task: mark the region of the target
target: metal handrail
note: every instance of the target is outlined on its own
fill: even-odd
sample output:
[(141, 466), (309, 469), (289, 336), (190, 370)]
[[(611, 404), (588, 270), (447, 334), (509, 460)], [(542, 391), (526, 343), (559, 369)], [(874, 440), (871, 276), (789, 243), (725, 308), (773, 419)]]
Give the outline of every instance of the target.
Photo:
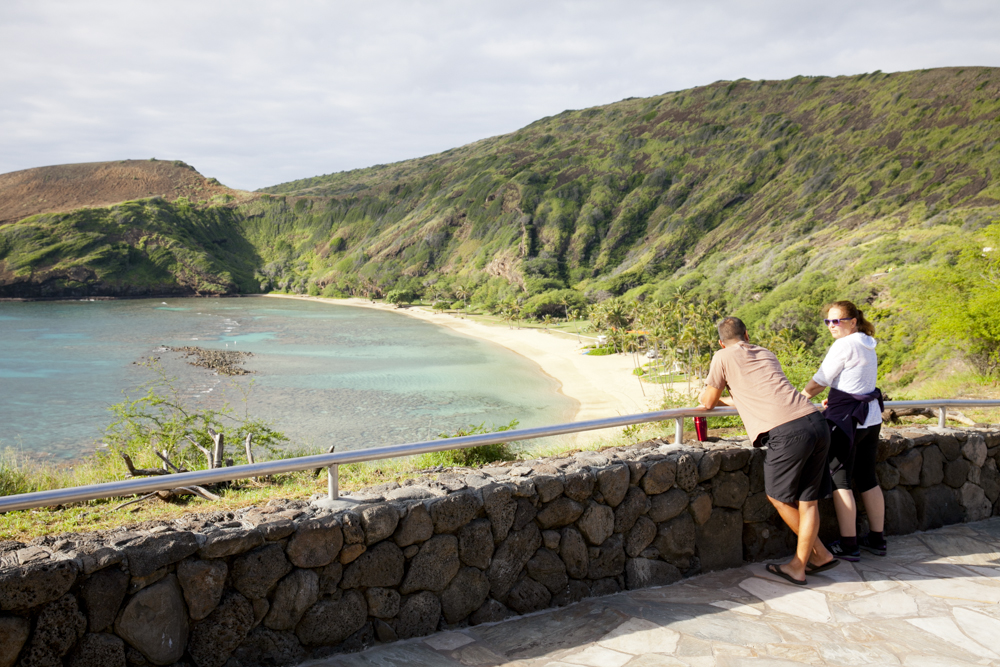
[[(0, 497), (0, 513), (171, 489), (327, 467), (329, 496), (335, 499), (338, 495), (338, 465), (416, 455), (427, 453), (618, 427), (675, 419), (675, 443), (683, 441), (683, 419), (691, 417), (715, 417), (738, 414), (734, 408), (718, 407), (708, 411), (696, 408), (680, 408), (578, 422), (386, 446), (368, 449), (323, 454), (139, 479), (133, 479)], [(944, 427), (947, 408), (1000, 406), (1000, 400), (941, 399), (912, 401), (886, 401), (885, 406), (894, 408), (917, 407), (940, 409), (939, 426)]]

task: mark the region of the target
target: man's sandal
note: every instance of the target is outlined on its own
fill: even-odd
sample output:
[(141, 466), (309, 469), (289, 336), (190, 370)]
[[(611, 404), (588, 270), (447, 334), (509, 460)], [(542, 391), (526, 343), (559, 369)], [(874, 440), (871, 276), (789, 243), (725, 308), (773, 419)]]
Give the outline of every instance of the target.
[(769, 573), (779, 577), (794, 585), (803, 586), (807, 584), (806, 579), (798, 580), (782, 570), (778, 564), (768, 564), (765, 569)]
[(805, 571), (807, 575), (815, 575), (831, 569), (837, 566), (840, 561), (834, 558), (829, 561), (821, 565), (812, 565), (811, 563), (807, 563)]

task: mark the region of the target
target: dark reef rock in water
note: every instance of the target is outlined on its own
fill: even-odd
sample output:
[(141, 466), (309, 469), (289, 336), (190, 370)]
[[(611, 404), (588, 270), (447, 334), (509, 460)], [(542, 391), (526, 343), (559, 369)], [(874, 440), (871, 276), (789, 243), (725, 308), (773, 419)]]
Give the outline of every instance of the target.
[(231, 376), (251, 374), (252, 372), (241, 367), (245, 358), (252, 356), (250, 352), (222, 350), (213, 350), (190, 346), (170, 347), (171, 351), (183, 353), (186, 358), (194, 357), (193, 361), (187, 362), (192, 365), (207, 368), (222, 374)]

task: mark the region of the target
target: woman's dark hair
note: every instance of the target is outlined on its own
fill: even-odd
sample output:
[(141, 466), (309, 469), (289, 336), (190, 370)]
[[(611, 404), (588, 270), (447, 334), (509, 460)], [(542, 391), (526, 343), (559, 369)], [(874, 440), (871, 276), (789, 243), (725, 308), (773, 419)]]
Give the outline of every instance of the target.
[(873, 337), (875, 333), (875, 327), (871, 322), (865, 319), (864, 314), (852, 301), (837, 301), (829, 304), (823, 309), (826, 315), (831, 309), (836, 308), (847, 318), (857, 318), (857, 331)]

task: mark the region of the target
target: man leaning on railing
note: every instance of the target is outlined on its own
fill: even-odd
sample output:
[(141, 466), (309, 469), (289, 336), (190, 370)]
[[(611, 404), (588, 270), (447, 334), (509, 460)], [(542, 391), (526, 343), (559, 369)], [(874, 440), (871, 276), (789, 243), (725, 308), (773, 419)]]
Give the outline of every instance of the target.
[[(827, 463), (830, 435), (826, 422), (815, 406), (790, 384), (774, 354), (762, 347), (750, 344), (745, 324), (736, 317), (727, 317), (718, 323), (720, 349), (713, 356), (705, 387), (699, 399), (702, 409), (710, 410), (720, 403), (735, 406), (755, 447), (768, 446), (764, 465), (766, 494), (784, 521), (798, 536), (796, 553), (790, 562), (780, 565), (767, 565), (768, 571), (796, 585), (805, 585), (805, 577), (834, 567), (838, 562), (818, 538), (819, 522), (818, 500), (831, 494), (831, 482)], [(722, 393), (728, 386), (732, 399), (723, 398)]]

